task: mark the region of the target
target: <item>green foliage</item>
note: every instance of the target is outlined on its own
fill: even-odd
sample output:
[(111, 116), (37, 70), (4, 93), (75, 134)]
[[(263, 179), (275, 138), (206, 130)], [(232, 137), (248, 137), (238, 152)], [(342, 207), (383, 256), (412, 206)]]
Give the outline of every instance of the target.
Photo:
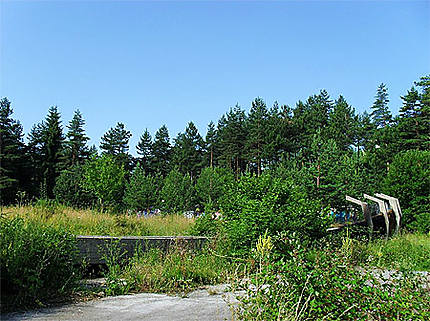
[(282, 258), (272, 256), (270, 252), (262, 256), (259, 251), (255, 251), (256, 258), (260, 263), (256, 274), (251, 277), (246, 289), (246, 295), (240, 297), (239, 318), (245, 320), (370, 320), (379, 319), (424, 320), (430, 316), (428, 292), (416, 282), (420, 282), (419, 277), (407, 273), (393, 272), (388, 281), (376, 270), (367, 271), (358, 269), (352, 265), (344, 249), (336, 250), (326, 249), (313, 253), (302, 247), (302, 243), (293, 235), (282, 237), (286, 251)]
[(215, 209), (215, 210), (219, 208), (219, 200), (224, 194), (227, 187), (234, 181), (234, 177), (231, 171), (227, 169), (223, 168), (212, 168), (208, 167), (203, 169), (196, 183), (195, 187), (197, 196), (199, 201), (205, 208), (205, 212)]
[(189, 174), (193, 180), (197, 177), (201, 170), (204, 161), (203, 156), (204, 142), (193, 122), (189, 122), (186, 129), (185, 128), (185, 133), (179, 133), (175, 141), (175, 145), (173, 151), (172, 161), (177, 164), (178, 168), (181, 172), (185, 174)]
[(309, 199), (304, 189), (290, 181), (283, 180), (266, 173), (259, 177), (244, 174), (236, 183), (232, 184), (220, 201), (220, 207), (223, 214), (224, 227), (230, 240), (233, 251), (243, 252), (253, 246), (259, 236), (267, 230), (270, 236), (282, 231), (299, 231), (304, 238), (312, 238), (321, 236), (324, 232), (327, 225), (326, 213), (322, 209), (319, 202)]
[(100, 149), (102, 150), (102, 155), (108, 155), (112, 157), (122, 166), (127, 169), (129, 168), (130, 160), (130, 155), (128, 154), (129, 144), (129, 140), (132, 135), (130, 131), (126, 130), (124, 124), (119, 122), (115, 127), (110, 129), (105, 133), (101, 139)]
[(164, 180), (162, 188), (160, 192), (160, 201), (162, 209), (168, 212), (173, 213), (189, 210), (193, 210), (195, 205), (195, 192), (194, 187), (192, 183), (191, 178), (188, 174), (184, 175), (180, 173), (178, 169), (173, 169), (169, 173)]
[(150, 208), (151, 206), (155, 206), (158, 199), (158, 194), (160, 177), (149, 174), (145, 174), (144, 167), (141, 165), (139, 163), (132, 173), (130, 180), (126, 185), (126, 189), (124, 197), (124, 203), (127, 207), (127, 209), (138, 210), (145, 210)]
[(83, 165), (78, 164), (68, 169), (63, 170), (57, 179), (54, 189), (54, 193), (56, 200), (64, 204), (75, 207), (82, 208), (89, 207), (96, 202), (96, 198), (87, 190), (83, 188), (84, 182), (84, 169)]
[(245, 146), (247, 134), (246, 117), (245, 111), (238, 105), (233, 108), (231, 108), (229, 112), (222, 116), (218, 123), (217, 129), (219, 140), (217, 145), (220, 151), (219, 160), (220, 165), (231, 169), (236, 173), (236, 177), (245, 170)]
[(147, 128), (140, 138), (140, 139), (136, 147), (137, 154), (140, 156), (139, 161), (144, 170), (147, 174), (152, 172), (152, 166), (151, 162), (153, 157), (152, 152), (152, 138)]
[(62, 131), (62, 127), (60, 118), (60, 114), (56, 106), (52, 106), (49, 110), (45, 120), (32, 128), (29, 137), (29, 150), (30, 162), (34, 169), (34, 183), (39, 190), (39, 197), (46, 198), (54, 198), (53, 191), (55, 185), (55, 181), (63, 168), (64, 162), (63, 156), (64, 154), (64, 139)]
[(165, 292), (170, 293), (179, 292), (186, 293), (191, 291), (199, 286), (224, 282), (235, 272), (242, 271), (243, 265), (236, 264), (231, 262), (227, 259), (216, 255), (209, 249), (205, 249), (201, 251), (192, 251), (179, 245), (165, 253), (155, 248), (145, 252), (137, 250), (130, 262), (122, 267), (115, 262), (107, 275), (116, 276), (112, 278), (110, 292), (114, 287), (117, 294), (122, 292), (127, 287), (134, 291), (145, 292)]
[(60, 229), (44, 226), (35, 222), (26, 222), (19, 218), (10, 219), (0, 218), (0, 229), (1, 238), (0, 247), (2, 308), (33, 306), (55, 296), (66, 294), (73, 287), (79, 276), (78, 272), (74, 266), (77, 252), (75, 237), (65, 229)]
[(381, 128), (385, 127), (389, 125), (392, 119), (391, 113), (390, 113), (388, 105), (389, 101), (388, 96), (388, 91), (385, 84), (381, 83), (377, 90), (376, 96), (375, 97), (375, 101), (371, 108), (372, 108), (371, 118), (373, 122), (377, 128)]
[(23, 186), (25, 173), (23, 173), (24, 165), (24, 149), (25, 147), (22, 139), (23, 133), (22, 125), (11, 117), (13, 113), (10, 101), (6, 98), (2, 98), (0, 101), (0, 204), (4, 205), (13, 202), (18, 189)]
[(265, 102), (260, 98), (256, 98), (252, 103), (248, 118), (248, 131), (249, 135), (247, 140), (245, 148), (247, 152), (247, 157), (252, 163), (256, 168), (256, 172), (258, 176), (261, 174), (262, 166), (263, 159), (267, 159), (267, 149), (268, 139), (267, 125), (269, 117), (269, 113), (266, 106)]
[(155, 135), (154, 141), (152, 145), (152, 170), (156, 173), (160, 173), (164, 178), (168, 173), (171, 167), (171, 150), (169, 134), (167, 127), (163, 124), (158, 130)]
[(399, 199), (403, 214), (403, 224), (412, 229), (424, 232), (430, 232), (430, 151), (415, 151), (411, 150), (397, 155), (390, 166), (388, 174), (383, 182), (383, 189), (384, 193), (391, 195)]
[(84, 128), (85, 122), (79, 110), (76, 110), (72, 119), (67, 127), (68, 131), (66, 135), (66, 139), (65, 143), (66, 147), (65, 153), (66, 163), (72, 166), (82, 163), (89, 155), (89, 150), (86, 144), (86, 142), (90, 139), (86, 136)]
[(98, 158), (94, 157), (83, 166), (84, 176), (82, 186), (84, 189), (90, 192), (97, 198), (99, 205), (103, 208), (107, 206), (118, 206), (121, 204), (125, 183), (125, 174), (124, 167), (119, 165), (112, 156), (106, 155)]
[(375, 267), (392, 269), (404, 271), (426, 271), (430, 272), (430, 234), (403, 234), (395, 237), (389, 240), (376, 240), (366, 244), (356, 242), (353, 251), (357, 264), (364, 263)]

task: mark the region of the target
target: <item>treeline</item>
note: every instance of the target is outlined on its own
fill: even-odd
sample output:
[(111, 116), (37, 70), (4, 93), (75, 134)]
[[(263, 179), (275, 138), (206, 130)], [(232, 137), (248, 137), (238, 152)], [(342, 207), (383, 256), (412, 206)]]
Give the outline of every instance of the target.
[[(238, 179), (245, 173), (258, 176), (264, 173), (294, 172), (295, 181), (307, 187), (310, 197), (321, 199), (324, 206), (343, 207), (345, 192), (353, 195), (380, 190), (385, 181), (392, 162), (397, 154), (410, 150), (423, 151), (430, 149), (430, 76), (424, 76), (402, 96), (403, 104), (395, 117), (390, 113), (387, 87), (382, 83), (378, 88), (370, 113), (358, 114), (342, 95), (333, 100), (325, 90), (303, 101), (299, 101), (294, 108), (275, 102), (270, 108), (261, 97), (254, 100), (248, 113), (237, 104), (215, 123), (210, 121), (205, 138), (200, 134), (193, 122), (189, 122), (184, 131), (171, 140), (167, 126), (160, 126), (153, 138), (148, 130), (144, 130), (136, 147), (138, 156), (134, 157), (128, 152), (131, 134), (121, 122), (103, 134), (99, 148), (89, 147), (83, 115), (77, 109), (72, 120), (63, 128), (60, 113), (56, 106), (50, 108), (45, 119), (32, 127), (25, 144), (22, 125), (12, 117), (13, 112), (10, 101), (6, 98), (1, 99), (0, 120), (0, 177), (1, 201), (3, 205), (36, 198), (56, 199), (74, 206), (115, 205), (130, 209), (142, 209), (152, 206), (163, 207), (171, 211), (187, 210), (216, 203), (216, 196), (207, 196), (227, 181)], [(202, 187), (206, 182), (210, 187)]]

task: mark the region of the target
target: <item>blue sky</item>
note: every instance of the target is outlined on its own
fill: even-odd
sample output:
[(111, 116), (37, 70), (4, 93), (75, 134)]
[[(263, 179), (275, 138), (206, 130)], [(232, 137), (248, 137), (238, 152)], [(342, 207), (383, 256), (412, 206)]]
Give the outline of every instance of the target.
[(247, 110), (254, 97), (261, 96), (270, 107), (275, 100), (290, 106), (325, 88), (334, 99), (341, 93), (360, 113), (369, 108), (373, 101), (377, 86), (382, 82), (387, 84), (391, 100), (390, 107), (395, 114), (401, 104), (400, 96), (420, 77), (430, 73), (430, 1), (337, 1), (229, 2), (191, 1), (157, 2), (135, 1), (128, 2), (76, 1), (0, 1), (1, 19), (0, 96), (7, 96), (12, 102), (16, 117), (21, 121), (27, 134), (33, 124), (43, 119), (50, 105), (58, 105), (64, 124), (70, 120), (75, 109), (79, 108), (87, 121), (86, 129), (92, 144), (99, 144), (102, 134), (121, 120), (132, 133), (131, 153), (146, 126), (152, 134), (165, 123), (172, 137), (184, 129), (187, 122), (193, 120), (203, 135), (210, 120), (217, 121), (222, 114), (237, 103)]

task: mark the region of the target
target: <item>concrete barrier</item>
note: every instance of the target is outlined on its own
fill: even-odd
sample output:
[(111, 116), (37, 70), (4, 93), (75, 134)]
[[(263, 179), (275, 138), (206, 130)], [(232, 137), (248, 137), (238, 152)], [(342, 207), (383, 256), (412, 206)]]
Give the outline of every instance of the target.
[(121, 260), (126, 260), (132, 257), (136, 251), (138, 249), (144, 252), (150, 249), (155, 248), (159, 249), (165, 252), (174, 246), (177, 246), (189, 249), (201, 249), (208, 240), (208, 237), (188, 236), (125, 236), (121, 237), (103, 236), (87, 236), (79, 235), (77, 238), (77, 243), (79, 251), (79, 259), (86, 262), (88, 264), (104, 264), (105, 262), (104, 257), (110, 253), (116, 248)]

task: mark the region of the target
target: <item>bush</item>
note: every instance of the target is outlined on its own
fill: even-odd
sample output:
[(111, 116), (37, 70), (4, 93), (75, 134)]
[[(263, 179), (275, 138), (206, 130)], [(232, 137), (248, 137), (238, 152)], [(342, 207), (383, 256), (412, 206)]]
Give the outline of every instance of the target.
[(403, 214), (403, 223), (410, 229), (426, 233), (430, 231), (430, 151), (419, 151), (411, 150), (397, 155), (390, 166), (388, 173), (383, 183), (383, 192), (399, 199)]
[(209, 212), (210, 210), (219, 208), (219, 199), (223, 196), (225, 192), (226, 186), (230, 185), (234, 180), (234, 176), (232, 172), (225, 168), (212, 168), (208, 167), (203, 169), (197, 181), (195, 186), (198, 199), (203, 204), (205, 208), (205, 212)]
[(223, 214), (223, 225), (231, 242), (232, 249), (242, 253), (253, 246), (259, 236), (267, 231), (271, 236), (283, 231), (296, 231), (301, 234), (303, 238), (311, 239), (324, 235), (328, 222), (328, 217), (322, 209), (320, 203), (309, 199), (304, 189), (289, 181), (282, 180), (266, 173), (259, 177), (244, 174), (237, 182), (231, 184), (220, 201), (220, 207)]
[(124, 203), (127, 207), (127, 209), (138, 210), (143, 210), (148, 209), (152, 206), (156, 205), (158, 198), (158, 193), (159, 183), (160, 177), (149, 175), (145, 175), (143, 167), (139, 164), (134, 170), (130, 178), (130, 182), (126, 184), (126, 189), (124, 197)]
[(388, 282), (375, 271), (367, 273), (354, 267), (349, 260), (344, 250), (320, 250), (316, 256), (301, 246), (301, 242), (294, 237), (288, 238), (286, 246), (290, 250), (281, 258), (272, 256), (269, 246), (260, 246), (271, 242), (267, 237), (259, 245), (254, 253), (259, 264), (257, 273), (251, 277), (246, 289), (246, 295), (240, 297), (240, 302), (238, 313), (240, 319), (249, 320), (422, 320), (430, 318), (429, 299), (427, 290), (418, 285), (419, 280), (415, 276), (400, 272), (394, 273)]
[(188, 210), (193, 210), (195, 205), (195, 191), (191, 179), (189, 175), (182, 175), (177, 169), (173, 169), (166, 177), (162, 188), (160, 192), (161, 205), (164, 210), (170, 212), (176, 212)]
[[(71, 289), (79, 277), (78, 272), (74, 265), (77, 261), (77, 254), (75, 237), (65, 230), (43, 226), (33, 222), (25, 222), (20, 218), (6, 219), (1, 217), (0, 222), (1, 241), (0, 246), (1, 252), (1, 283), (2, 308), (18, 307), (22, 308), (43, 302), (53, 296), (63, 295)], [(7, 304), (3, 307), (3, 303)]]
[(112, 156), (105, 155), (101, 157), (94, 157), (84, 165), (84, 179), (82, 183), (82, 187), (93, 194), (97, 199), (101, 208), (112, 206), (118, 207), (121, 203), (124, 191), (125, 181), (125, 174), (124, 167), (119, 165)]
[(56, 180), (56, 184), (54, 188), (54, 194), (57, 200), (62, 203), (71, 206), (81, 208), (85, 208), (93, 205), (96, 200), (94, 196), (89, 192), (82, 187), (84, 178), (84, 173), (82, 165), (75, 165), (69, 169), (63, 170), (59, 176)]

